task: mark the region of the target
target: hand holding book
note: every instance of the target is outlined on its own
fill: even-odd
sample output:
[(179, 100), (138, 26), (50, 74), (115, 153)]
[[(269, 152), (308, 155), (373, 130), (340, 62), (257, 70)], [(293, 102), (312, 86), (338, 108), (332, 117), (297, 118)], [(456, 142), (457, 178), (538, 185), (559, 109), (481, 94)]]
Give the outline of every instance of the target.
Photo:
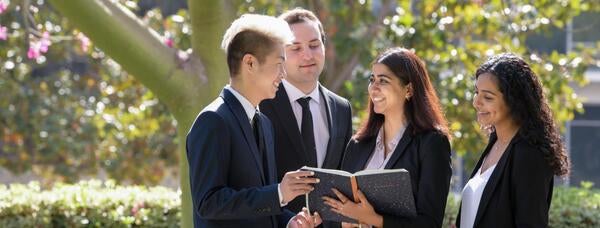
[[(335, 212), (330, 206), (332, 205), (337, 206), (334, 201), (329, 201), (331, 205), (326, 204), (322, 197), (326, 197), (336, 200), (338, 203), (345, 202), (345, 205), (356, 205), (353, 211), (359, 212), (359, 207), (365, 210), (361, 213), (372, 214), (365, 212), (369, 206), (377, 214), (386, 214), (403, 217), (414, 217), (416, 214), (409, 173), (403, 169), (373, 170), (365, 170), (352, 174), (344, 171), (309, 167), (304, 166), (301, 170), (310, 171), (314, 172), (314, 177), (319, 179), (320, 183), (314, 184), (314, 190), (309, 193), (307, 197), (307, 208), (312, 212), (314, 211), (319, 212), (323, 220), (339, 222), (358, 223), (358, 219)], [(369, 222), (377, 219), (368, 217)], [(336, 189), (337, 193), (331, 190)]]
[(364, 194), (359, 190), (357, 192), (358, 200), (356, 203), (352, 200), (348, 198), (334, 187), (332, 190), (335, 194), (339, 200), (326, 196), (322, 197), (326, 205), (330, 206), (332, 211), (347, 217), (355, 219), (361, 223), (365, 223), (377, 227), (383, 227), (383, 217), (375, 212), (374, 208), (368, 201)]

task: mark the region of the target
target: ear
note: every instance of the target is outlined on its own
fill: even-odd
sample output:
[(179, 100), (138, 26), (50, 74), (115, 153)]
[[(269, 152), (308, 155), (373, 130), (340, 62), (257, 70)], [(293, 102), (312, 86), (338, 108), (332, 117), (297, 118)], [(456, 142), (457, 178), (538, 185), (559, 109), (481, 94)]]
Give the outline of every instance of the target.
[(253, 71), (256, 66), (257, 59), (251, 54), (245, 54), (242, 58), (242, 65), (245, 66), (246, 69), (250, 71)]
[(406, 87), (407, 87), (407, 92), (406, 97), (408, 100), (411, 96), (412, 98), (413, 92), (413, 90), (412, 83), (408, 83)]

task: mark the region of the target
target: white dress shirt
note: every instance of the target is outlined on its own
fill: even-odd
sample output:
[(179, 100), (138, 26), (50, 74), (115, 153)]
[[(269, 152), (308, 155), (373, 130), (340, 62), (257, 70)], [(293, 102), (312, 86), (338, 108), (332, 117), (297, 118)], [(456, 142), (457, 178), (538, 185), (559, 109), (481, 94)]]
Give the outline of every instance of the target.
[[(254, 107), (248, 99), (247, 99), (241, 94), (232, 87), (229, 84), (225, 87), (228, 88), (236, 98), (241, 104), (249, 120), (250, 126), (252, 126), (252, 121), (254, 116), (259, 109), (258, 106)], [(288, 204), (286, 203), (288, 202), (283, 202), (283, 198), (280, 186), (278, 183), (278, 195), (281, 208), (282, 207)]]
[(317, 152), (317, 164), (319, 168), (322, 167), (327, 151), (327, 147), (330, 135), (329, 132), (326, 106), (326, 102), (321, 95), (321, 93), (317, 86), (313, 91), (308, 94), (304, 94), (301, 90), (297, 88), (285, 80), (282, 80), (283, 85), (288, 95), (296, 121), (297, 121), (298, 129), (301, 129), (302, 115), (302, 107), (297, 100), (308, 96), (312, 98), (309, 101), (310, 110), (312, 115), (316, 150)]
[(475, 175), (471, 178), (465, 186), (462, 192), (462, 198), (460, 228), (472, 228), (476, 217), (480, 202), (482, 194), (488, 181), (496, 166), (496, 164), (490, 167), (483, 173), (481, 173), (481, 166)]
[(365, 170), (384, 169), (390, 158), (393, 154), (395, 150), (397, 145), (402, 137), (407, 127), (400, 128), (399, 130), (391, 141), (387, 143), (387, 148), (389, 152), (387, 156), (385, 156), (385, 149), (383, 125), (379, 131), (376, 139), (376, 143), (374, 151), (366, 165)]

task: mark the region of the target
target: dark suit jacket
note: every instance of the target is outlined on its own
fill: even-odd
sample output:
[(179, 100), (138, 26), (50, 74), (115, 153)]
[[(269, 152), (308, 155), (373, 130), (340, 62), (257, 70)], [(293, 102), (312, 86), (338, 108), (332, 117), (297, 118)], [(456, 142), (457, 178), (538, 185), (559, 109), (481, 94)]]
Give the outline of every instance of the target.
[[(186, 146), (189, 168), (195, 227), (278, 227), (278, 223), (284, 225), (291, 216), (289, 211), (284, 216), (280, 207), (276, 179), (272, 129), (270, 121), (263, 115), (259, 116), (265, 142), (268, 164), (263, 164), (263, 157), (256, 144), (252, 127), (241, 104), (226, 87), (217, 99), (200, 112), (187, 136)], [(263, 165), (267, 165), (268, 175), (263, 174)]]
[[(548, 215), (553, 189), (553, 171), (544, 157), (540, 149), (530, 144), (519, 132), (512, 140), (498, 162), (485, 187), (482, 195), (474, 224), (475, 227), (548, 227)], [(493, 133), (485, 150), (471, 175), (471, 179), (482, 164), (483, 159), (489, 152), (497, 139)], [(459, 209), (456, 223), (459, 227), (461, 214)]]
[[(430, 131), (414, 134), (412, 134), (412, 127), (409, 125), (396, 147), (392, 156), (386, 165), (384, 169), (405, 169), (410, 173), (413, 194), (417, 212), (417, 216), (413, 218), (397, 217), (379, 212), (384, 218), (384, 227), (441, 227), (443, 220), (452, 171), (451, 170), (451, 153), (449, 141), (447, 137), (441, 133), (436, 131)], [(376, 136), (370, 139), (359, 141), (352, 140), (348, 145), (345, 156), (342, 163), (342, 169), (353, 173), (364, 169), (375, 148), (376, 142)]]
[[(311, 166), (311, 158), (304, 151), (301, 135), (286, 91), (282, 82), (274, 99), (263, 101), (260, 105), (260, 110), (272, 121), (275, 133), (275, 156), (277, 167), (277, 177), (280, 181), (286, 172), (290, 171), (294, 171), (306, 165)], [(326, 103), (326, 108), (327, 120), (330, 137), (328, 142), (326, 156), (321, 168), (339, 169), (345, 147), (351, 136), (352, 131), (351, 114), (351, 108), (348, 101), (319, 85), (318, 87)], [(296, 213), (300, 211), (305, 204), (305, 196), (300, 196), (288, 204), (287, 208)]]

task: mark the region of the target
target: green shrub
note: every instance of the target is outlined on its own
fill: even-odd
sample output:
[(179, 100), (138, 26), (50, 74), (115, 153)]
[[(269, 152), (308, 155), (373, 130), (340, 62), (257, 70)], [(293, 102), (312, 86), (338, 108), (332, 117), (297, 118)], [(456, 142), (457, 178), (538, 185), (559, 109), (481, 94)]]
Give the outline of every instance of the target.
[[(112, 181), (103, 182), (97, 181), (85, 181), (74, 185), (62, 184), (56, 184), (51, 190), (42, 190), (37, 183), (33, 182), (27, 185), (18, 184), (0, 185), (0, 227), (170, 227), (180, 227), (180, 198), (181, 192), (162, 187), (150, 187), (136, 186), (130, 187), (118, 186)], [(581, 188), (569, 187), (558, 187), (554, 189), (553, 199), (550, 211), (550, 227), (600, 227), (600, 190), (590, 188), (592, 183), (583, 183)], [(453, 227), (458, 211), (461, 196), (451, 193), (448, 198), (443, 227)]]
[(51, 190), (42, 190), (36, 182), (25, 185), (20, 184), (0, 185), (0, 227), (179, 227), (180, 213), (180, 193), (164, 187), (155, 187), (149, 188), (141, 186), (124, 187), (115, 185), (113, 181), (102, 182), (98, 181), (85, 181), (74, 185), (62, 184), (56, 184)]

